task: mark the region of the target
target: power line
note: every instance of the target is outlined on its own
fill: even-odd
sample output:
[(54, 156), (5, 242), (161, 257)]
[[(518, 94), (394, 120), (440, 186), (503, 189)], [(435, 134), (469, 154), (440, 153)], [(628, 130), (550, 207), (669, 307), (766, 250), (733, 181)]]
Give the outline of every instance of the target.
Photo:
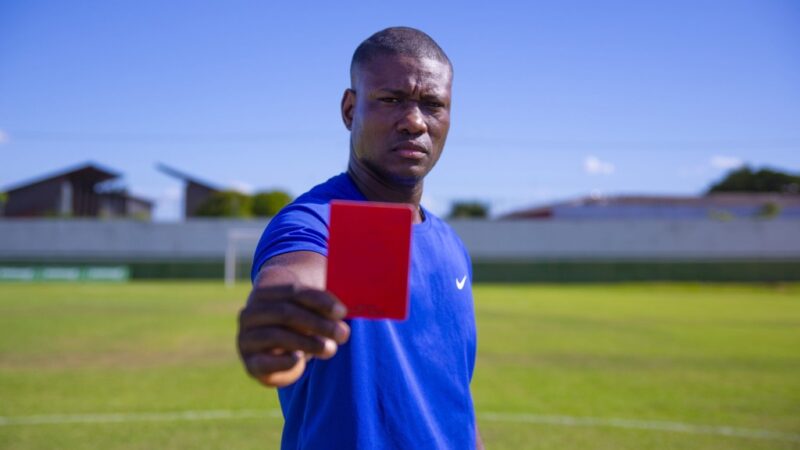
[[(645, 140), (635, 139), (580, 139), (560, 138), (522, 139), (505, 137), (458, 135), (451, 135), (451, 144), (468, 147), (477, 146), (488, 148), (518, 148), (538, 150), (577, 150), (581, 151), (602, 150), (631, 150), (686, 151), (700, 150), (713, 151), (757, 150), (773, 149), (800, 150), (800, 137), (782, 137), (739, 139), (652, 139)], [(341, 134), (341, 130), (303, 130), (268, 132), (221, 132), (207, 133), (177, 132), (97, 132), (41, 130), (7, 130), (5, 134), (9, 142), (46, 142), (113, 143), (123, 144), (132, 143), (261, 143), (289, 140), (313, 140), (326, 139), (335, 134)]]
[(492, 138), (481, 136), (465, 137), (454, 139), (460, 145), (490, 147), (505, 147), (547, 150), (579, 150), (583, 151), (600, 150), (645, 150), (668, 151), (693, 151), (697, 150), (718, 151), (747, 150), (782, 149), (795, 149), (800, 150), (800, 138), (729, 139), (710, 139), (686, 140), (668, 139), (658, 140), (616, 139), (612, 140), (604, 139), (536, 139)]
[(34, 130), (20, 130), (12, 131), (6, 130), (7, 140), (12, 141), (37, 142), (90, 142), (113, 143), (177, 143), (220, 142), (259, 142), (303, 138), (324, 138), (328, 136), (318, 131), (310, 130), (301, 130), (285, 132), (227, 132), (205, 133), (175, 132), (100, 132), (68, 131)]

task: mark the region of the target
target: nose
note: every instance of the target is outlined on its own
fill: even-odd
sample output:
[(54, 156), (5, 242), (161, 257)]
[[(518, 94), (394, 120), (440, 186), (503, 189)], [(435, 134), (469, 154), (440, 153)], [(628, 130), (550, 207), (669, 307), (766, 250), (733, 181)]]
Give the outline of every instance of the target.
[(403, 112), (403, 114), (397, 125), (398, 132), (414, 135), (424, 134), (427, 130), (427, 125), (422, 112), (416, 102), (408, 102), (409, 106)]

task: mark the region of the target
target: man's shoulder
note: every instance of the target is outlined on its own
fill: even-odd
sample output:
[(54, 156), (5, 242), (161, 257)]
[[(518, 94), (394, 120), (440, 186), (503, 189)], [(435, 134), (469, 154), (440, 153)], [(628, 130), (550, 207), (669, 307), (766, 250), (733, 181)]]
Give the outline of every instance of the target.
[(363, 199), (363, 196), (352, 181), (347, 173), (340, 173), (315, 186), (294, 200), (291, 204), (313, 204), (326, 203), (331, 200), (338, 199), (354, 200)]
[(284, 208), (269, 221), (255, 250), (251, 278), (254, 279), (261, 266), (271, 258), (286, 253), (302, 251), (311, 251), (325, 256), (327, 252), (327, 243), (329, 216), (329, 204), (331, 200), (340, 198), (345, 199), (350, 198), (354, 195), (350, 187), (352, 183), (346, 174), (340, 174), (316, 186), (296, 199)]
[(315, 186), (308, 191), (302, 194), (279, 212), (273, 220), (278, 219), (284, 219), (287, 217), (301, 216), (310, 214), (327, 223), (327, 216), (330, 201), (336, 199), (359, 199), (361, 195), (345, 172), (332, 177), (326, 181)]

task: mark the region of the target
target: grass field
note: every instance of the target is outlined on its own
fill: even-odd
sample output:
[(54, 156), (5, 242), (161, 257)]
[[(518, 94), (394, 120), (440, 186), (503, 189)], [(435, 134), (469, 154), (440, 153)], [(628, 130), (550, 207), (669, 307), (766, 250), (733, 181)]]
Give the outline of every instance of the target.
[[(800, 449), (800, 285), (761, 286), (737, 285), (634, 284), (549, 286), (478, 285), (475, 292), (479, 331), (479, 353), (473, 389), (482, 434), (489, 449)], [(228, 291), (219, 283), (133, 283), (120, 285), (82, 284), (0, 284), (0, 449), (108, 449), (199, 448), (254, 449), (277, 448), (282, 424), (275, 394), (247, 379), (234, 352), (235, 316), (246, 294), (246, 285)]]

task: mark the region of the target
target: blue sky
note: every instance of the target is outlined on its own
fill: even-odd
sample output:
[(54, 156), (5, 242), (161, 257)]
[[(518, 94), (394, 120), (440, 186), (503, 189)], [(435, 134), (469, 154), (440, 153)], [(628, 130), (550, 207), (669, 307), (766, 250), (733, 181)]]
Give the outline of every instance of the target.
[(179, 218), (179, 183), (155, 170), (155, 162), (163, 162), (218, 184), (246, 190), (284, 188), (296, 195), (346, 167), (348, 135), (339, 118), (339, 100), (348, 80), (349, 59), (358, 43), (375, 31), (391, 25), (413, 25), (431, 34), (452, 58), (455, 68), (451, 133), (443, 157), (426, 182), (425, 205), (444, 214), (453, 199), (477, 199), (491, 202), (493, 213), (588, 194), (652, 193), (697, 194), (730, 168), (742, 163), (800, 172), (800, 3), (794, 0), (621, 2), (616, 1), (391, 3), (385, 2), (229, 2), (179, 1), (79, 2), (6, 0), (0, 3), (0, 187), (88, 160), (122, 171), (132, 192), (157, 201), (156, 218), (171, 221)]

